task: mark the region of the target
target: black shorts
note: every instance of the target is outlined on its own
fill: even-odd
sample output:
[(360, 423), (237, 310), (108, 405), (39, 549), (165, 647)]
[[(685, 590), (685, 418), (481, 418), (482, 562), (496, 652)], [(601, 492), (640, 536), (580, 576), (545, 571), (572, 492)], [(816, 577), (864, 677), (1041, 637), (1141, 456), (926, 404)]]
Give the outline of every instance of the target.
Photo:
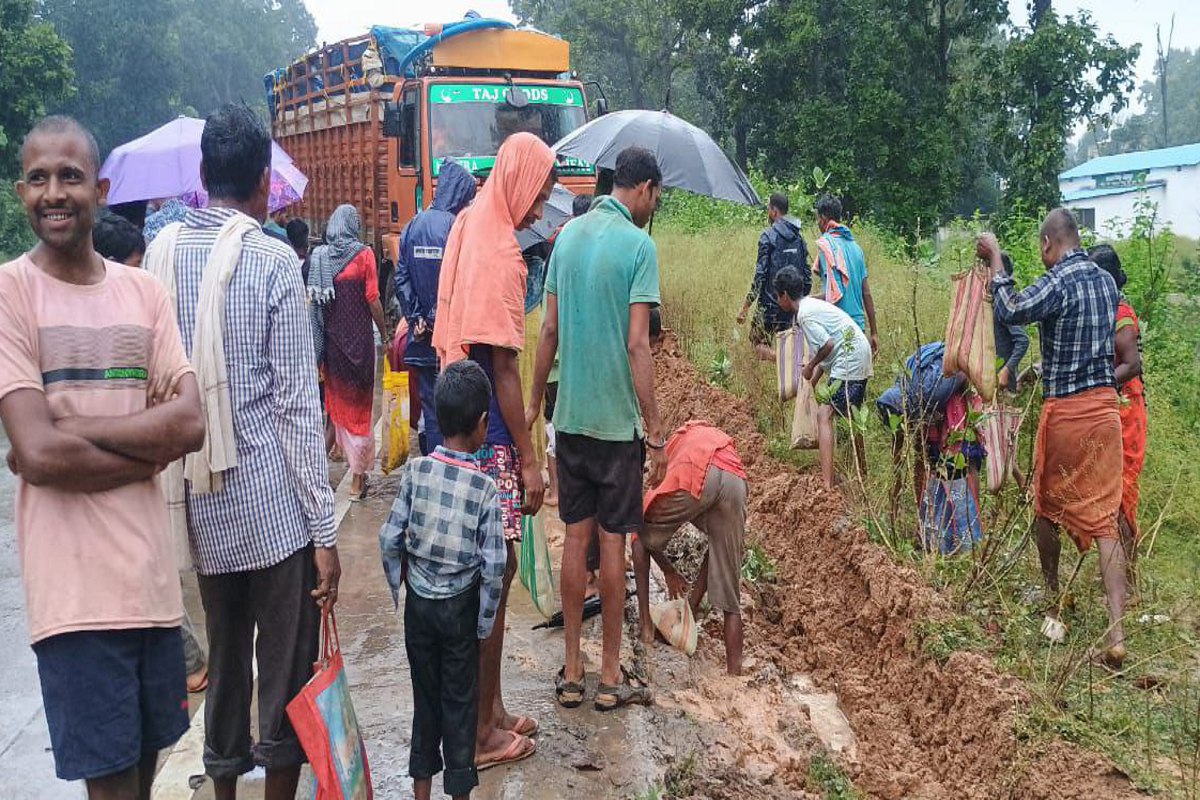
[(49, 637), (34, 644), (47, 723), (58, 777), (64, 780), (94, 779), (121, 773), (137, 764), (146, 754), (156, 753), (178, 741), (189, 726), (183, 643), (180, 627), (70, 632)]
[(574, 524), (595, 518), (604, 531), (621, 534), (641, 532), (643, 525), (642, 491), (645, 450), (643, 441), (610, 442), (581, 435), (558, 432), (556, 448), (560, 498), (559, 515), (565, 524)]
[(557, 398), (559, 384), (556, 380), (555, 382), (547, 383), (545, 392), (544, 407), (544, 420), (547, 422), (552, 422)]
[(850, 419), (850, 408), (860, 408), (865, 400), (867, 380), (854, 381), (850, 380), (836, 379), (839, 384), (830, 400), (830, 404), (839, 416)]

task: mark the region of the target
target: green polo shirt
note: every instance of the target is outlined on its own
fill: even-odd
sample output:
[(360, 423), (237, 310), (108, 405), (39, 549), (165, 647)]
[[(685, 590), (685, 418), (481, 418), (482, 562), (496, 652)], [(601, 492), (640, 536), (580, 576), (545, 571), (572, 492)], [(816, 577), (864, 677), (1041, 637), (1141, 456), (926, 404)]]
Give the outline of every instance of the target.
[(558, 397), (553, 420), (556, 431), (616, 442), (632, 441), (644, 434), (627, 351), (630, 305), (637, 303), (660, 304), (657, 252), (653, 240), (633, 223), (629, 210), (610, 196), (599, 197), (587, 214), (572, 221), (559, 234), (552, 254), (545, 289), (557, 297), (560, 365)]

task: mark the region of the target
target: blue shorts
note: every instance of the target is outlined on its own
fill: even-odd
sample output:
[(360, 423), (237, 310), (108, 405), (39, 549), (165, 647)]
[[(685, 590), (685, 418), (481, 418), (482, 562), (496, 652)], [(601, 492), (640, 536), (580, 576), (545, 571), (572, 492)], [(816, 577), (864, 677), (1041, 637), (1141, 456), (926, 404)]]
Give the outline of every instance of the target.
[(65, 780), (95, 779), (120, 773), (136, 765), (144, 756), (175, 744), (189, 727), (185, 666), (180, 627), (70, 632), (50, 637), (34, 644), (44, 704), (58, 778)]
[(867, 380), (851, 380), (837, 379), (838, 385), (830, 401), (836, 413), (844, 418), (850, 418), (850, 408), (860, 408), (865, 400)]

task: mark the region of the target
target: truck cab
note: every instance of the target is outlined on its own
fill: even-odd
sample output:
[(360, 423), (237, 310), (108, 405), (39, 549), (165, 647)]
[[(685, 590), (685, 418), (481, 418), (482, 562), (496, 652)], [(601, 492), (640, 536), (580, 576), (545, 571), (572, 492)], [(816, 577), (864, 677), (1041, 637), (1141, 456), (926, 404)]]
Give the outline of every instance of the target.
[[(303, 201), (289, 212), (307, 219), (318, 237), (336, 206), (352, 202), (362, 214), (365, 240), (376, 247), (382, 284), (398, 256), (400, 232), (409, 220), (432, 202), (442, 162), (452, 157), (483, 181), (491, 169), (501, 143), (512, 133), (527, 130), (551, 145), (589, 120), (585, 86), (569, 73), (569, 43), (539, 31), (516, 29), (506, 22), (470, 20), (441, 28), (433, 25), (422, 31), (375, 26), (370, 33), (325, 47), (266, 77), (273, 136), (310, 180)], [(596, 174), (591, 164), (564, 158), (558, 165), (559, 182), (574, 193), (593, 192)]]

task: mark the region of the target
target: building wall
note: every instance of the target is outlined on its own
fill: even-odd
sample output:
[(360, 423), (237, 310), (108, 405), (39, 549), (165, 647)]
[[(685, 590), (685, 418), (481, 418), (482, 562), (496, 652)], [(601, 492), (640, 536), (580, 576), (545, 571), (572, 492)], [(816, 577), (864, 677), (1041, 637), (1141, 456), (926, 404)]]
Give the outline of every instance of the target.
[[(1165, 181), (1166, 186), (1152, 187), (1145, 191), (1151, 201), (1157, 204), (1160, 219), (1169, 224), (1175, 233), (1192, 238), (1200, 238), (1200, 165), (1187, 167), (1152, 170), (1146, 176), (1146, 182)], [(1110, 195), (1067, 202), (1070, 208), (1078, 210), (1092, 209), (1094, 215), (1096, 232), (1103, 237), (1117, 237), (1127, 233), (1135, 212), (1135, 206), (1140, 194), (1136, 190), (1122, 194)], [(1095, 176), (1061, 181), (1060, 189), (1064, 195), (1095, 187)]]

